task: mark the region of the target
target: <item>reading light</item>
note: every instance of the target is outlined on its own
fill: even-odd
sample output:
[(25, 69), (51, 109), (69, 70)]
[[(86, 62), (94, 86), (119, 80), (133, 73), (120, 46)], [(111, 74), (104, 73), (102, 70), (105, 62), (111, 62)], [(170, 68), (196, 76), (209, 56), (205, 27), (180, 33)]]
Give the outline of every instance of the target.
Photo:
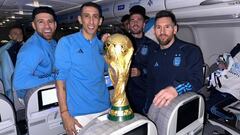
[(33, 1), (33, 6), (35, 7), (39, 7), (40, 6), (38, 1)]
[(39, 2), (37, 1), (33, 1), (33, 3), (28, 3), (25, 5), (33, 7), (38, 7), (42, 6), (53, 7), (50, 5), (39, 4)]
[(18, 14), (19, 13), (21, 15), (25, 14), (24, 13), (23, 10), (19, 10)]
[(103, 1), (104, 0), (94, 0), (93, 2), (95, 3)]
[(236, 14), (233, 14), (233, 18), (239, 18), (239, 14), (238, 13), (234, 13)]

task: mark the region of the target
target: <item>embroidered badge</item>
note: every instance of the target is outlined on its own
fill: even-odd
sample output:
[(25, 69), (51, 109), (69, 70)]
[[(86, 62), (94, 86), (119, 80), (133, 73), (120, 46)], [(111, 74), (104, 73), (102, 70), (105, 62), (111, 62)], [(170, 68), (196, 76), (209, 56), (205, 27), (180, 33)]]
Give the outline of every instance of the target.
[(158, 67), (159, 65), (157, 61), (154, 65), (154, 67)]
[(146, 55), (148, 51), (148, 49), (145, 45), (141, 50), (141, 54), (144, 55)]
[(181, 62), (181, 55), (179, 54), (175, 54), (174, 60), (173, 61), (173, 65), (177, 67), (180, 66)]

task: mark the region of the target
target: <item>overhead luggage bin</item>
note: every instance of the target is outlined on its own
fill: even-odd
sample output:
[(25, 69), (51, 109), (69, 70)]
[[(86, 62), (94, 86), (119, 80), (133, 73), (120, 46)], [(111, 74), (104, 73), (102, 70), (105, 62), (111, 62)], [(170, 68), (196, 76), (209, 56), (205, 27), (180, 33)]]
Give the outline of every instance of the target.
[(224, 16), (229, 15), (236, 18), (237, 16), (237, 19), (240, 13), (240, 3), (236, 2), (228, 2), (226, 3), (222, 3), (207, 5), (202, 5), (191, 7), (187, 7), (183, 8), (175, 9), (172, 10), (178, 19), (189, 18), (207, 17)]
[[(198, 6), (203, 2), (206, 0), (166, 0), (166, 9), (175, 9), (180, 8), (191, 7)], [(165, 0), (161, 0), (163, 1)]]

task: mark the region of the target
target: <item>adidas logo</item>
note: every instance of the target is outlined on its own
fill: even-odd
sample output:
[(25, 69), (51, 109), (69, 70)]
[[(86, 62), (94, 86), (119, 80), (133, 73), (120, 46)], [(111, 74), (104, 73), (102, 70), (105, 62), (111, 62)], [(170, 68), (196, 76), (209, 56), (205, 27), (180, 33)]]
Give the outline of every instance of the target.
[(157, 61), (154, 65), (154, 67), (158, 67), (159, 65)]

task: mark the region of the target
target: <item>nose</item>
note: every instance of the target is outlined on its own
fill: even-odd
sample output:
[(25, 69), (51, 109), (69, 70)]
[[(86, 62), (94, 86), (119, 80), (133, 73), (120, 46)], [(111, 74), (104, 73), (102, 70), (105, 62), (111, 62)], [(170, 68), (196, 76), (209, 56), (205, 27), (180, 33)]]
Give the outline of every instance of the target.
[(45, 28), (50, 28), (50, 26), (49, 22), (45, 22), (44, 25)]
[(160, 32), (161, 34), (165, 34), (165, 28), (164, 27), (160, 29)]
[(94, 24), (94, 17), (92, 15), (90, 18), (90, 24)]

